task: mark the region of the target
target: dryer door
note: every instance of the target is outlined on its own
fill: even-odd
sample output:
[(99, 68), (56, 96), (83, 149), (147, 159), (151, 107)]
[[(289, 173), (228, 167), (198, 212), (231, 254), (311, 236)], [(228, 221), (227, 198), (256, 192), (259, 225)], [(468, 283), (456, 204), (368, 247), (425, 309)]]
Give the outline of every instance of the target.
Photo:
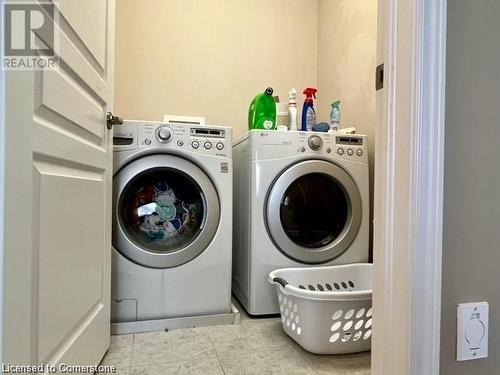
[(346, 251), (355, 238), (361, 225), (362, 209), (361, 197), (355, 182), (345, 170), (330, 162), (319, 160), (308, 160), (296, 164), (288, 168), (277, 178), (268, 195), (265, 208), (266, 224), (270, 235), (275, 244), (286, 256), (303, 263), (322, 263), (335, 259)]
[(193, 163), (177, 156), (162, 154), (143, 157), (132, 162), (119, 171), (114, 177), (113, 222), (113, 245), (122, 254), (134, 262), (147, 267), (158, 268), (174, 267), (188, 262), (204, 251), (215, 235), (219, 225), (220, 203), (215, 187), (207, 175)]

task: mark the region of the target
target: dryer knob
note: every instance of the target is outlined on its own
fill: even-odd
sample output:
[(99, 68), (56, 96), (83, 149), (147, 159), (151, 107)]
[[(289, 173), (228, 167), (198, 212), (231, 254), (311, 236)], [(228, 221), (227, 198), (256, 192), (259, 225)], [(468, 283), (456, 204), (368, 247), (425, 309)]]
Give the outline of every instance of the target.
[(156, 131), (156, 135), (159, 142), (164, 143), (169, 142), (172, 136), (170, 128), (166, 126), (160, 126)]
[(316, 135), (313, 135), (309, 137), (308, 142), (309, 147), (313, 150), (316, 151), (320, 150), (322, 147), (323, 143), (322, 138)]

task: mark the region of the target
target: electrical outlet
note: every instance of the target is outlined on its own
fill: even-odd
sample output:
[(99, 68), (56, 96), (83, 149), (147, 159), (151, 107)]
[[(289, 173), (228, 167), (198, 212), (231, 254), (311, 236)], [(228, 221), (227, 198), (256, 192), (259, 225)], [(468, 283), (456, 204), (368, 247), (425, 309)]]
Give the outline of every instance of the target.
[(488, 357), (488, 324), (489, 306), (487, 302), (479, 302), (477, 303), (470, 303), (458, 304), (457, 309), (457, 361), (464, 361)]

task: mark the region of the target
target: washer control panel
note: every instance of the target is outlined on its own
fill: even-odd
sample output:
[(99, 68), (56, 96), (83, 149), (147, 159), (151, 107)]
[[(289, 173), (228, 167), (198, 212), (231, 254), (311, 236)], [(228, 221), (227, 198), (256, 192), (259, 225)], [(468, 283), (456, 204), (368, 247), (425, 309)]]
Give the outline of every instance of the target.
[(366, 139), (366, 135), (313, 132), (295, 131), (280, 132), (276, 131), (251, 131), (249, 136), (251, 139), (253, 158), (258, 159), (274, 158), (290, 156), (295, 154), (314, 155), (321, 155), (326, 156), (359, 162), (368, 162)]
[(360, 137), (353, 135), (345, 136), (336, 136), (337, 154), (341, 156), (346, 155), (350, 157), (363, 157), (365, 153), (364, 148), (364, 139)]
[(232, 148), (231, 146), (232, 138), (231, 128), (216, 126), (193, 126), (181, 124), (171, 124), (160, 122), (150, 122), (125, 120), (122, 125), (117, 125), (114, 129), (115, 150), (127, 148), (156, 147), (163, 147), (181, 149), (188, 151), (206, 154), (226, 157), (231, 156)]

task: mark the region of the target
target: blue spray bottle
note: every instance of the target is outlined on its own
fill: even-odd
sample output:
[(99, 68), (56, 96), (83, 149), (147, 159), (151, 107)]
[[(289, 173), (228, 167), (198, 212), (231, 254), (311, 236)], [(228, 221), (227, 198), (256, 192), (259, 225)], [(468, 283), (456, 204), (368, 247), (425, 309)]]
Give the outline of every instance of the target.
[(303, 107), (302, 114), (302, 118), (301, 131), (311, 131), (313, 126), (315, 126), (317, 122), (316, 119), (316, 114), (314, 108), (313, 97), (315, 100), (316, 96), (317, 89), (313, 88), (306, 88), (303, 92), (306, 96)]

